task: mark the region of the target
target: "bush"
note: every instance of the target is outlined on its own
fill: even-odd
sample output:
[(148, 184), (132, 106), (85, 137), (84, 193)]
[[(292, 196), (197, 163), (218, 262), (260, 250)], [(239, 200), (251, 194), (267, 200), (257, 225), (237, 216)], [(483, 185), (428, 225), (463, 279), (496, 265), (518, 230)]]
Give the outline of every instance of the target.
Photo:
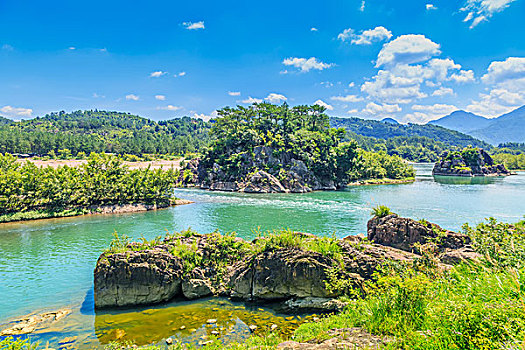
[(381, 218), (392, 214), (390, 208), (384, 205), (379, 205), (375, 207), (372, 210), (371, 214), (375, 217)]

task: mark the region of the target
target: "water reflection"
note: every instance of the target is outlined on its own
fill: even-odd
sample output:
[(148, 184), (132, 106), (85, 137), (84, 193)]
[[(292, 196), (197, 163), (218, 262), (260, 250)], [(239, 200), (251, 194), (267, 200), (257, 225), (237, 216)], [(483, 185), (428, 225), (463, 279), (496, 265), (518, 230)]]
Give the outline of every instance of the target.
[(464, 177), (460, 176), (448, 176), (434, 175), (433, 177), (435, 182), (442, 184), (453, 185), (484, 185), (497, 183), (503, 179), (503, 177), (487, 176)]

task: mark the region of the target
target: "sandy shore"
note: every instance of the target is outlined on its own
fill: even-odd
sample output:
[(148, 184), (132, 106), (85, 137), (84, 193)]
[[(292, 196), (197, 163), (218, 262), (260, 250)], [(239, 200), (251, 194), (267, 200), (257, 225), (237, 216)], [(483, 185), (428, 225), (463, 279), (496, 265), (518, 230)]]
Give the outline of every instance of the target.
[[(153, 169), (163, 168), (167, 169), (172, 167), (176, 169), (180, 168), (180, 164), (182, 159), (176, 160), (157, 160), (153, 161), (133, 162), (123, 162), (131, 169), (146, 168), (150, 165), (152, 170)], [(26, 159), (18, 159), (17, 162), (23, 162), (27, 161), (31, 162), (40, 167), (51, 167), (55, 168), (66, 165), (72, 167), (76, 167), (87, 162), (86, 160), (39, 160), (28, 158)]]

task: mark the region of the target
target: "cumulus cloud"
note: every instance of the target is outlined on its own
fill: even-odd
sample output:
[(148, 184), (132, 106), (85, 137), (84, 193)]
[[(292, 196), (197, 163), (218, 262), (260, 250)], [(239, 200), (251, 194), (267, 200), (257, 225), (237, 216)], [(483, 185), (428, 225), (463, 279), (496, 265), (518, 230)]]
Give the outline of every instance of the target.
[(359, 10), (362, 12), (364, 12), (365, 8), (365, 0), (362, 0), (361, 3)]
[(344, 96), (333, 96), (329, 99), (336, 101), (351, 103), (353, 103), (363, 101), (363, 97), (361, 97), (354, 95), (349, 95), (351, 94)]
[(230, 91), (229, 90), (228, 95), (233, 96), (240, 96), (241, 94), (240, 92)]
[(422, 105), (418, 105), (416, 104), (411, 107), (414, 112), (406, 114), (403, 119), (404, 121), (409, 123), (424, 124), (432, 120), (434, 120), (449, 114), (458, 109), (456, 106), (452, 105), (444, 104)]
[(435, 90), (432, 94), (432, 96), (436, 96), (440, 97), (448, 95), (454, 95), (454, 91), (452, 88), (442, 87), (438, 88), (440, 89)]
[(429, 3), (430, 4), (426, 4), (426, 8), (427, 12), (429, 10), (435, 10), (438, 8), (434, 5)]
[(184, 108), (180, 106), (166, 105), (168, 106), (161, 106), (157, 107), (157, 110), (177, 111), (183, 109)]
[(267, 101), (271, 103), (279, 103), (282, 101), (286, 101), (287, 99), (284, 95), (275, 93), (271, 93), (264, 99)]
[(166, 96), (164, 95), (155, 95), (155, 99), (158, 100), (162, 101), (166, 100)]
[(204, 21), (201, 21), (197, 22), (183, 22), (182, 24), (186, 29), (190, 30), (194, 30), (205, 29)]
[(378, 104), (370, 101), (362, 111), (364, 113), (370, 116), (374, 116), (389, 115), (395, 113), (400, 112), (403, 110), (396, 104), (384, 104), (386, 103)]
[(313, 105), (318, 105), (324, 107), (328, 110), (333, 110), (333, 106), (330, 106), (332, 105), (326, 103), (320, 99), (319, 99), (313, 103), (315, 104)]
[(167, 72), (161, 71), (155, 71), (151, 73), (150, 72), (150, 77), (153, 78), (157, 78), (167, 74)]
[(391, 31), (382, 26), (378, 26), (374, 28), (362, 31), (358, 34), (354, 33), (354, 30), (350, 28), (346, 29), (338, 35), (338, 39), (344, 42), (350, 40), (351, 44), (362, 45), (369, 45), (373, 43), (371, 42), (376, 42), (391, 39), (392, 35)]
[(11, 107), (13, 106), (7, 105), (1, 108), (0, 109), (0, 114), (5, 117), (12, 118), (27, 118), (31, 117), (33, 110), (29, 108)]
[(319, 31), (318, 30), (317, 28), (313, 27), (310, 29), (310, 31), (315, 32)]
[(194, 113), (194, 118), (196, 118), (201, 119), (205, 121), (209, 121), (212, 119), (217, 117), (218, 115), (217, 111), (216, 110), (209, 114), (210, 115)]
[(463, 21), (466, 22), (470, 22), (470, 27), (471, 29), (477, 26), (480, 22), (486, 21), (490, 18), (496, 13), (500, 12), (507, 8), (514, 0), (467, 0), (464, 5), (459, 11), (467, 12), (467, 14)]
[(178, 72), (180, 73), (173, 75), (176, 77), (182, 77), (186, 75), (186, 72), (182, 71), (183, 72)]
[(261, 103), (264, 101), (261, 99), (250, 97), (248, 97), (248, 98), (241, 101), (241, 102), (246, 104)]
[(129, 94), (125, 96), (125, 99), (128, 100), (138, 101), (139, 100), (139, 96), (134, 94)]
[(440, 45), (427, 38), (423, 35), (409, 34), (407, 35), (402, 35), (384, 45), (379, 54), (376, 63), (376, 67), (386, 66), (400, 64), (408, 64), (426, 61), (432, 57), (440, 54)]
[(302, 72), (308, 72), (313, 69), (322, 71), (322, 70), (330, 68), (335, 65), (331, 63), (325, 63), (321, 61), (314, 57), (304, 58), (291, 57), (284, 59), (282, 63), (286, 66), (292, 66), (298, 68)]
[(497, 116), (509, 112), (525, 103), (525, 57), (510, 57), (503, 61), (495, 61), (490, 64), (487, 70), (487, 73), (483, 75), (481, 79), (483, 83), (487, 84), (490, 89), (488, 93), (479, 93), (479, 100), (473, 100), (471, 104), (467, 107), (468, 111), (490, 117)]

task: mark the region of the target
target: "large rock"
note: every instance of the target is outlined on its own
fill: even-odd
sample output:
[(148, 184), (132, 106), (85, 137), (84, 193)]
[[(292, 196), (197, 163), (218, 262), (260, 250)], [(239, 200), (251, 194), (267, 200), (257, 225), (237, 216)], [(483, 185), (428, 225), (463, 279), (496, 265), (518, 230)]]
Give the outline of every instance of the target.
[(287, 249), (270, 251), (259, 254), (251, 261), (241, 262), (235, 267), (229, 282), (231, 289), (231, 297), (248, 300), (279, 300), (293, 298), (316, 297), (329, 297), (334, 295), (327, 290), (324, 282), (327, 277), (327, 271), (335, 262), (331, 259), (314, 252), (306, 252), (301, 249)]
[(470, 244), (470, 238), (466, 235), (445, 230), (435, 224), (423, 221), (416, 221), (412, 219), (398, 217), (395, 213), (384, 217), (375, 217), (368, 221), (367, 227), (368, 239), (373, 242), (385, 246), (389, 246), (406, 251), (413, 252), (418, 252), (417, 248), (415, 244), (435, 243), (439, 250), (452, 249), (458, 249)]
[(465, 156), (460, 152), (445, 152), (441, 155), (441, 159), (435, 163), (432, 173), (433, 175), (448, 176), (461, 176), (465, 177), (480, 176), (507, 176), (512, 174), (508, 171), (503, 164), (494, 164), (493, 160), (487, 152), (482, 149), (474, 149), (473, 157)]
[(94, 273), (94, 291), (96, 308), (146, 304), (156, 303), (169, 300), (181, 294), (182, 277), (183, 269), (181, 259), (172, 255), (167, 251), (161, 248), (143, 251), (128, 251), (124, 253), (110, 254), (102, 254), (99, 258)]

